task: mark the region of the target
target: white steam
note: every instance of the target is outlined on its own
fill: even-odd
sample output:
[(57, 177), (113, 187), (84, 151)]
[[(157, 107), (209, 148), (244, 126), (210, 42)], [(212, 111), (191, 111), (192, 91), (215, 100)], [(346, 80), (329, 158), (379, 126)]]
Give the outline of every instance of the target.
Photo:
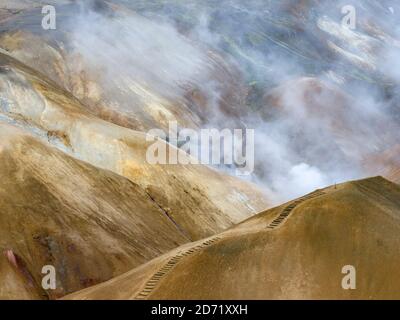
[[(132, 100), (138, 101), (132, 107), (139, 111), (156, 100), (162, 104), (162, 99), (182, 100), (188, 85), (195, 84), (207, 93), (210, 110), (205, 123), (213, 124), (215, 118), (226, 119), (226, 123), (230, 123), (231, 117), (221, 114), (215, 106), (222, 95), (220, 86), (212, 73), (214, 68), (209, 59), (208, 48), (228, 51), (225, 56), (226, 62), (241, 66), (245, 75), (251, 65), (258, 75), (264, 75), (269, 85), (279, 85), (274, 89), (264, 86), (266, 97), (262, 97), (261, 110), (243, 110), (246, 115), (239, 117), (242, 124), (256, 131), (256, 173), (253, 179), (275, 193), (279, 201), (299, 196), (318, 188), (371, 174), (363, 168), (365, 159), (396, 144), (398, 133), (398, 123), (392, 119), (393, 100), (386, 97), (382, 89), (385, 83), (400, 83), (400, 30), (387, 16), (400, 13), (395, 5), (383, 9), (379, 1), (369, 1), (383, 10), (377, 11), (359, 1), (352, 2), (362, 15), (356, 30), (348, 30), (340, 24), (340, 3), (334, 5), (327, 1), (310, 1), (312, 9), (304, 11), (310, 15), (298, 18), (301, 31), (292, 39), (293, 47), (266, 34), (256, 34), (263, 41), (271, 41), (271, 48), (266, 52), (246, 44), (246, 34), (236, 42), (211, 28), (211, 10), (205, 3), (203, 10), (199, 10), (197, 18), (198, 25), (188, 30), (178, 30), (169, 12), (162, 12), (159, 21), (155, 13), (150, 19), (132, 12), (112, 17), (87, 11), (75, 20), (70, 44), (75, 52), (83, 58), (85, 68), (98, 72), (102, 86), (112, 95), (123, 94), (128, 109)], [(255, 26), (260, 16), (278, 14), (267, 10), (260, 11), (264, 2), (252, 2), (248, 5), (239, 1), (224, 1), (220, 6), (228, 6), (249, 21), (253, 14)], [(301, 41), (311, 38), (319, 42), (314, 52), (300, 51)], [(277, 17), (277, 29), (290, 24)], [(290, 13), (281, 11), (283, 19)], [(248, 79), (240, 79), (245, 86)], [(243, 29), (252, 27), (243, 23)]]

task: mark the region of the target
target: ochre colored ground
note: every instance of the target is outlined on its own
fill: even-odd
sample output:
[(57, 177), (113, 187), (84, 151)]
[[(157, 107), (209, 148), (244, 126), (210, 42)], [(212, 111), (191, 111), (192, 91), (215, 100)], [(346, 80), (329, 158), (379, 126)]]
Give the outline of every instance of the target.
[[(68, 296), (69, 299), (279, 299), (400, 299), (400, 275), (397, 271), (400, 260), (399, 248), (400, 216), (400, 186), (378, 177), (344, 184), (322, 190), (323, 194), (298, 202), (283, 221), (273, 229), (267, 228), (291, 203), (264, 212), (219, 235), (215, 242), (207, 245), (205, 241), (186, 245), (121, 276), (99, 285)], [(356, 267), (356, 290), (344, 290), (341, 285), (344, 275), (341, 270), (346, 264)], [(175, 256), (180, 256), (180, 252), (184, 253), (178, 261), (172, 260), (172, 267), (163, 267)], [(185, 254), (191, 247), (193, 252)]]

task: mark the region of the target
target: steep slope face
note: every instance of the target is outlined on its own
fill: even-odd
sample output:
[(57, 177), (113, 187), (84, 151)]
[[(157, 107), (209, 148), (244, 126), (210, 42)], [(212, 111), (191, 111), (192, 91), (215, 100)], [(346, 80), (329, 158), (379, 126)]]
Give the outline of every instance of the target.
[[(394, 299), (399, 298), (400, 276), (397, 270), (400, 259), (397, 249), (400, 243), (398, 236), (400, 229), (400, 186), (379, 177), (344, 184), (317, 191), (304, 197), (260, 214), (215, 237), (181, 247), (134, 270), (100, 285), (89, 288), (68, 297), (74, 299), (116, 299), (282, 299)], [(349, 265), (355, 268), (356, 290), (343, 290), (342, 281), (346, 274), (342, 273), (343, 267)]]
[[(153, 142), (147, 141), (149, 137), (145, 134), (117, 126), (99, 119), (85, 110), (84, 105), (70, 94), (45, 78), (42, 74), (36, 72), (9, 56), (0, 52), (0, 109), (3, 120), (14, 123), (73, 156), (101, 168), (107, 169), (124, 176), (141, 186), (174, 221), (184, 230), (192, 240), (200, 239), (220, 231), (266, 208), (268, 204), (264, 194), (253, 185), (217, 172), (205, 166), (199, 165), (168, 165), (160, 164), (154, 165), (149, 163), (146, 154)], [(180, 151), (182, 159), (188, 159), (187, 155)], [(171, 152), (178, 152), (174, 147), (170, 146)]]
[[(175, 224), (141, 188), (127, 179), (108, 171), (99, 169), (70, 157), (59, 151), (42, 143), (12, 126), (1, 124), (0, 129), (1, 140), (0, 145), (0, 271), (0, 299), (27, 298), (55, 298), (106, 280), (120, 274), (188, 241), (187, 237)], [(55, 266), (57, 281), (57, 289), (46, 291), (41, 288), (42, 268), (45, 264)]]

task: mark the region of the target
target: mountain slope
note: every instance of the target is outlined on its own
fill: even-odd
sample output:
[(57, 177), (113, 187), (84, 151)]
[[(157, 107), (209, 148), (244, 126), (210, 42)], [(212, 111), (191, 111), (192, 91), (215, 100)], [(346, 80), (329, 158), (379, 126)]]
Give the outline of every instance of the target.
[[(112, 124), (102, 120), (91, 114), (79, 100), (41, 74), (28, 67), (6, 54), (0, 52), (0, 115), (1, 119), (19, 126), (74, 157), (90, 163), (95, 166), (112, 171), (127, 178), (141, 186), (157, 203), (182, 229), (186, 230), (190, 239), (195, 240), (214, 234), (268, 207), (269, 201), (261, 191), (253, 185), (221, 173), (202, 165), (154, 165), (148, 163), (146, 153), (152, 142), (147, 141), (148, 135)], [(188, 157), (181, 152), (183, 159)], [(172, 151), (177, 149), (171, 146)]]
[[(99, 169), (70, 157), (54, 148), (47, 146), (21, 130), (3, 123), (0, 127), (1, 140), (0, 145), (0, 275), (0, 298), (54, 298), (106, 280), (120, 274), (188, 241), (187, 237), (175, 224), (141, 188), (127, 179), (105, 170)], [(56, 268), (57, 278), (57, 290), (45, 292), (41, 287), (42, 271), (43, 265), (52, 265)]]
[[(400, 186), (378, 177), (359, 181), (351, 182), (321, 190), (282, 206), (266, 211), (211, 239), (183, 246), (119, 277), (66, 297), (72, 299), (254, 299), (392, 299), (399, 298), (400, 276), (396, 271), (400, 262), (400, 255), (397, 250), (400, 244)], [(349, 264), (356, 268), (356, 290), (344, 290), (341, 285), (343, 277), (342, 268)]]

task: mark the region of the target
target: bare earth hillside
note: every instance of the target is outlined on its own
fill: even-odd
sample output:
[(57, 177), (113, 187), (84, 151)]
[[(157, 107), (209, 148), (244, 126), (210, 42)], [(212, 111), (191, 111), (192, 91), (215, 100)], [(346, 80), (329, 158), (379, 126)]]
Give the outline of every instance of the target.
[[(215, 237), (181, 247), (136, 269), (105, 283), (68, 296), (73, 299), (388, 299), (399, 298), (400, 278), (396, 271), (400, 260), (398, 252), (399, 240), (397, 236), (400, 228), (400, 186), (379, 177), (344, 184), (317, 191), (311, 194), (260, 214)], [(344, 290), (341, 285), (343, 277), (342, 268), (347, 265), (352, 265), (358, 270), (356, 290)]]
[(100, 119), (93, 115), (72, 95), (49, 80), (43, 75), (24, 65), (8, 55), (0, 53), (0, 114), (6, 122), (19, 126), (74, 157), (126, 177), (141, 186), (154, 200), (181, 228), (186, 230), (190, 239), (195, 240), (218, 232), (268, 207), (269, 202), (265, 195), (254, 185), (216, 171), (208, 167), (199, 165), (154, 165), (147, 162), (146, 153), (152, 142), (148, 141), (145, 133), (124, 128)]
[[(0, 299), (68, 300), (119, 299), (142, 300), (235, 299), (400, 299), (400, 143), (400, 30), (398, 26), (399, 0), (353, 0), (351, 5), (342, 1), (310, 0), (249, 1), (229, 0), (0, 0)], [(54, 268), (55, 289), (46, 287), (43, 283), (47, 267)], [(354, 270), (354, 289), (342, 287), (348, 268)], [(245, 176), (240, 176), (242, 166), (250, 169)]]
[[(188, 241), (187, 237), (147, 194), (140, 187), (129, 180), (106, 170), (99, 169), (69, 156), (52, 147), (47, 146), (31, 136), (14, 127), (2, 124), (0, 130), (2, 140), (0, 144), (0, 205), (1, 209), (0, 222), (0, 269), (0, 298), (34, 297), (47, 298), (54, 298), (103, 281), (122, 273)], [(41, 288), (42, 268), (46, 265), (53, 265), (58, 271), (57, 290), (46, 292)]]

